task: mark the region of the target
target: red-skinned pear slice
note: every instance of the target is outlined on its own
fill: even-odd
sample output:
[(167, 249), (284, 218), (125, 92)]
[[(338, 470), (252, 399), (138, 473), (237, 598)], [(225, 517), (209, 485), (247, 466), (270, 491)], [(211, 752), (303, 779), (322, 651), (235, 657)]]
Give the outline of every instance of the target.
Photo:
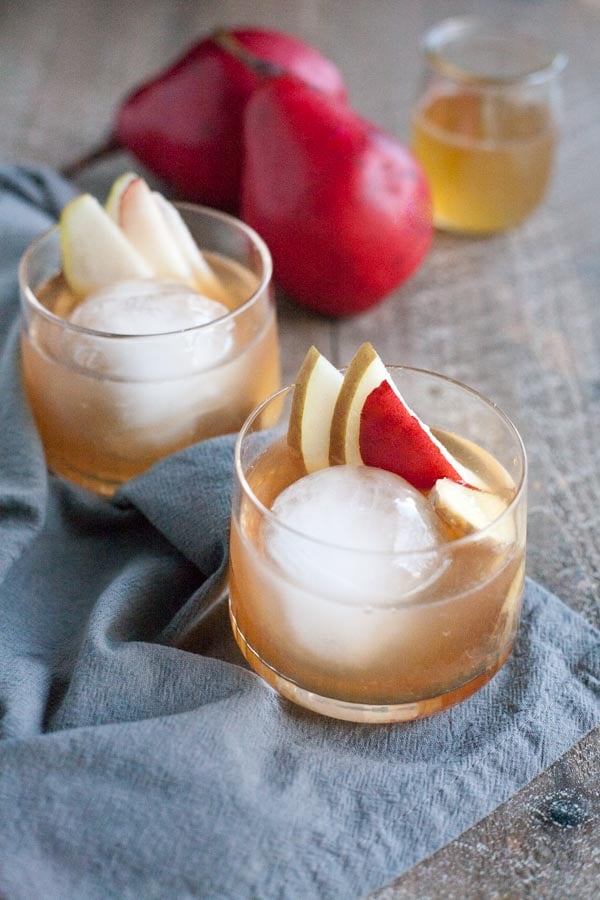
[(151, 278), (153, 273), (149, 265), (131, 244), (95, 198), (88, 194), (83, 194), (73, 200), (63, 209), (60, 219), (60, 240), (63, 274), (72, 292), (81, 297), (120, 280), (136, 278)]
[(400, 476), (419, 489), (430, 489), (438, 478), (447, 477), (457, 481), (467, 480), (469, 475), (434, 436), (429, 429), (406, 404), (390, 378), (385, 366), (370, 343), (365, 343), (359, 349), (349, 365), (334, 413), (331, 432), (330, 463), (363, 464), (388, 470)]
[(458, 483), (447, 478), (442, 478), (436, 482), (429, 495), (429, 499), (438, 514), (446, 524), (461, 535), (465, 535), (480, 531), (492, 525), (488, 533), (489, 539), (498, 544), (509, 544), (515, 540), (514, 524), (511, 515), (505, 516), (495, 527), (493, 524), (507, 508), (508, 504), (505, 499), (495, 494)]
[(312, 346), (307, 354), (296, 379), (288, 430), (288, 445), (301, 455), (307, 472), (310, 473), (329, 466), (329, 444), (331, 424), (335, 405), (343, 380), (342, 376), (334, 366)]
[(389, 380), (385, 380), (368, 395), (361, 409), (359, 443), (361, 458), (365, 464), (388, 470), (402, 477), (419, 490), (429, 490), (440, 477), (463, 482), (463, 477), (459, 470), (459, 465), (425, 425), (406, 404), (395, 387)]
[(119, 225), (120, 206), (122, 197), (125, 190), (131, 183), (139, 177), (134, 172), (127, 172), (118, 177), (114, 182), (112, 186), (105, 204), (105, 210), (112, 220)]
[(174, 239), (153, 193), (143, 179), (136, 178), (123, 189), (119, 209), (119, 225), (127, 238), (152, 267), (157, 278), (175, 279), (191, 285), (194, 279), (191, 268)]
[(217, 276), (206, 260), (192, 236), (184, 220), (176, 208), (162, 195), (158, 192), (154, 192), (154, 197), (168, 229), (181, 254), (189, 266), (195, 280), (195, 285), (198, 291), (209, 298), (222, 301), (227, 301), (228, 295)]

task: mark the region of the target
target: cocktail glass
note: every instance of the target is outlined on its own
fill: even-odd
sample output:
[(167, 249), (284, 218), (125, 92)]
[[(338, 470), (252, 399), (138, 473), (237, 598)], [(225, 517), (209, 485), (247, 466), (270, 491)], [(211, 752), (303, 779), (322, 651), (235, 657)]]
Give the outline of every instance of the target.
[[(493, 403), (456, 381), (422, 370), (394, 366), (388, 371), (408, 404), (427, 422), (453, 455), (507, 501), (505, 513), (485, 529), (417, 552), (383, 552), (340, 545), (334, 532), (326, 543), (281, 521), (270, 507), (283, 490), (306, 475), (302, 461), (289, 449), (286, 439), (293, 387), (287, 387), (264, 402), (243, 425), (236, 447), (230, 569), (230, 613), (235, 639), (252, 668), (280, 694), (298, 704), (325, 715), (357, 722), (381, 723), (416, 719), (452, 706), (485, 685), (506, 661), (515, 640), (523, 593), (526, 526), (526, 457), (521, 439), (513, 424)], [(262, 432), (265, 417), (271, 418), (281, 404), (282, 410), (277, 426)], [(352, 496), (343, 497), (344, 515), (354, 516)]]
[(20, 269), (22, 317), (22, 361), (25, 386), (51, 471), (100, 494), (110, 496), (120, 484), (150, 467), (157, 460), (199, 440), (238, 430), (251, 410), (280, 385), (278, 340), (271, 282), (272, 264), (268, 248), (253, 230), (232, 216), (194, 205), (179, 204), (179, 210), (192, 235), (230, 293), (229, 313), (206, 324), (158, 334), (128, 335), (84, 328), (70, 322), (60, 313), (74, 301), (66, 291), (57, 289), (61, 264), (59, 227), (54, 227), (33, 242), (24, 255)]

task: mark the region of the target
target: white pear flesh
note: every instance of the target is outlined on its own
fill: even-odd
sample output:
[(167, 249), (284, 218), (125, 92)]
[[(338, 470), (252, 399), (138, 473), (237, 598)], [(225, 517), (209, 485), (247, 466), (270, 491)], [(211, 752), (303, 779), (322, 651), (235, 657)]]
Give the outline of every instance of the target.
[(114, 182), (112, 186), (105, 204), (105, 210), (112, 220), (119, 225), (120, 206), (123, 194), (128, 186), (140, 176), (132, 172), (127, 172), (118, 177)]
[(194, 280), (191, 268), (174, 239), (153, 193), (143, 179), (137, 178), (128, 184), (121, 196), (119, 211), (119, 224), (123, 232), (131, 243), (153, 268), (157, 278), (166, 279), (175, 279), (192, 286)]
[(81, 297), (121, 280), (135, 278), (151, 278), (154, 274), (150, 265), (137, 251), (95, 198), (88, 194), (83, 194), (73, 200), (63, 209), (60, 219), (60, 239), (63, 273), (69, 287), (75, 295)]
[(191, 234), (183, 218), (174, 205), (158, 192), (154, 192), (154, 197), (172, 238), (189, 267), (195, 280), (195, 288), (205, 296), (222, 301), (228, 299), (228, 295), (219, 279), (203, 255)]
[(362, 465), (359, 445), (361, 411), (368, 396), (384, 381), (389, 380), (388, 372), (371, 344), (365, 343), (359, 349), (348, 366), (334, 410), (331, 426), (329, 461), (331, 465), (341, 464)]
[(447, 478), (441, 478), (436, 482), (429, 495), (429, 499), (437, 513), (446, 524), (464, 536), (490, 528), (485, 537), (499, 545), (511, 544), (515, 539), (515, 529), (512, 515), (504, 516), (495, 526), (494, 524), (507, 509), (508, 501), (496, 494), (457, 483)]
[(324, 357), (315, 348), (311, 347), (301, 367), (295, 385), (288, 431), (288, 445), (302, 457), (307, 472), (311, 473), (329, 466), (330, 431), (334, 409), (343, 380), (341, 373)]

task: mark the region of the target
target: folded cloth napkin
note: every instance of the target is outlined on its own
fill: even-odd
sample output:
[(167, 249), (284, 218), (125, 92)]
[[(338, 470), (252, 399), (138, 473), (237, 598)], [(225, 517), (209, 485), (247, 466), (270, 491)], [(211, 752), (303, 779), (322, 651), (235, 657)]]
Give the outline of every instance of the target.
[[(395, 726), (357, 726), (317, 717), (281, 700), (240, 662), (229, 634), (226, 609), (214, 601), (226, 562), (233, 438), (225, 437), (198, 444), (163, 461), (127, 485), (111, 504), (47, 475), (40, 443), (23, 396), (19, 374), (16, 266), (28, 242), (53, 221), (72, 189), (49, 170), (0, 168), (0, 737), (0, 895), (11, 898), (210, 897), (346, 898), (364, 895), (454, 838), (550, 764), (598, 721), (599, 635), (585, 621), (536, 584), (528, 582), (517, 648), (505, 667), (485, 689), (461, 705), (425, 721)], [(202, 655), (181, 648), (202, 647)]]

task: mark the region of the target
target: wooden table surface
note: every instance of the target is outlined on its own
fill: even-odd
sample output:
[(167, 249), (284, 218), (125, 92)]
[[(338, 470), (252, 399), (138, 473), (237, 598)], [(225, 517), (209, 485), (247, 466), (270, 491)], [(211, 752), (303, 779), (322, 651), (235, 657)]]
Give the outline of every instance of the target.
[[(600, 163), (600, 0), (462, 0), (458, 5), (439, 0), (196, 0), (0, 0), (0, 158), (6, 161), (36, 160), (60, 167), (91, 147), (108, 131), (115, 106), (124, 92), (168, 61), (195, 38), (219, 25), (254, 24), (289, 30), (327, 53), (345, 73), (353, 105), (363, 114), (404, 139), (408, 134), (409, 110), (419, 81), (419, 37), (431, 23), (457, 11), (493, 13), (560, 45), (571, 57), (565, 81), (563, 140), (553, 187), (543, 207), (521, 229), (481, 241), (436, 234), (433, 250), (416, 276), (373, 312), (334, 324), (280, 303), (284, 375), (291, 378), (311, 342), (338, 364), (345, 364), (361, 341), (373, 340), (385, 360), (434, 369), (460, 379), (487, 394), (509, 413), (523, 434), (530, 460), (529, 573), (599, 626), (600, 516)], [(382, 898), (427, 897), (591, 897), (600, 889), (599, 732), (583, 740), (556, 765), (484, 821), (379, 894)], [(104, 194), (111, 175), (134, 163), (123, 156), (85, 172), (81, 185)]]

